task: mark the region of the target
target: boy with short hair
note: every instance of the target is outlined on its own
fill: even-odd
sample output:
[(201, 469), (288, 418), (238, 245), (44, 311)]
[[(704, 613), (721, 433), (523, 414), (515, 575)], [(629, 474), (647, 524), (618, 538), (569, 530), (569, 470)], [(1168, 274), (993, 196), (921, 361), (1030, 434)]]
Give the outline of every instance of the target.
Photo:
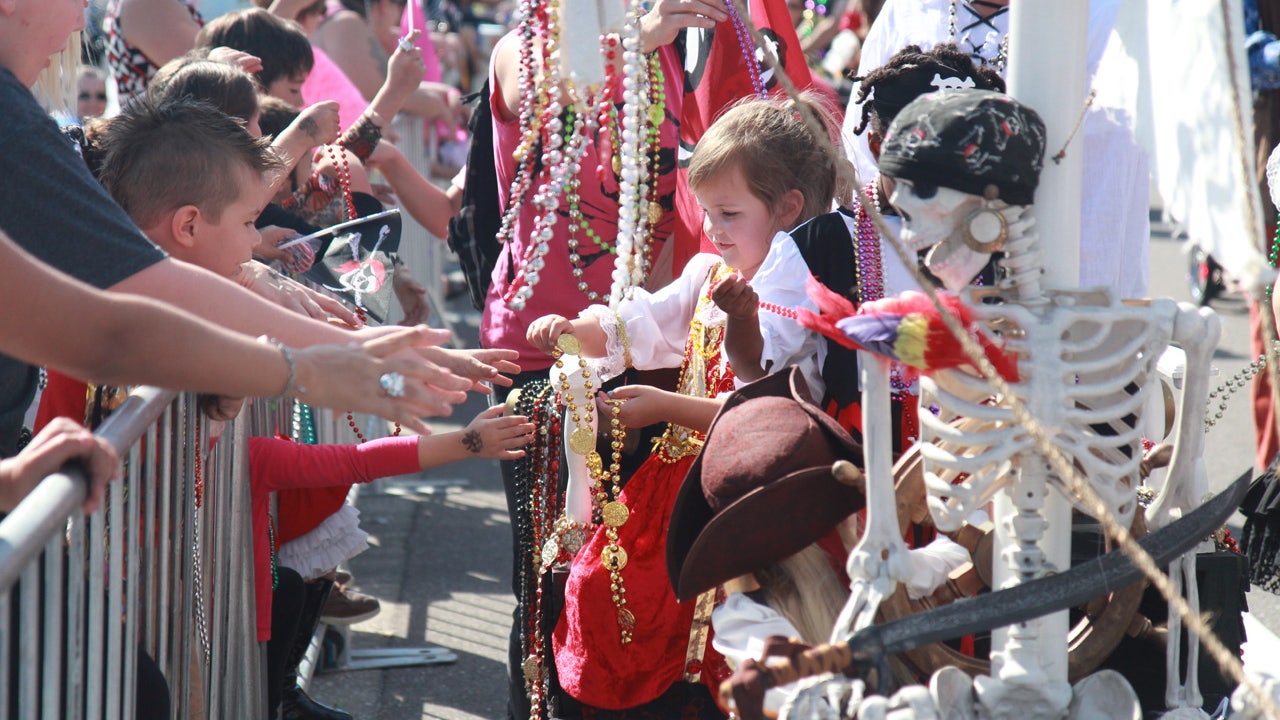
[(234, 278), (261, 238), (254, 224), (269, 196), (268, 185), (286, 168), (265, 139), (252, 137), (239, 122), (201, 101), (181, 97), (158, 103), (142, 98), (113, 120), (103, 139), (105, 153), (100, 181), (150, 239), (176, 258), (205, 268), (225, 277)]

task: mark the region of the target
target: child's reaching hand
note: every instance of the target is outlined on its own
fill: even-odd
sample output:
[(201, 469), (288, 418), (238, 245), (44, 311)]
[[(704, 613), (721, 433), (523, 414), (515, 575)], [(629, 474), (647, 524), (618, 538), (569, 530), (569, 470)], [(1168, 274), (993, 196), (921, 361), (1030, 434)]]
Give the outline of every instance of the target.
[(612, 416), (612, 405), (617, 404), (620, 410), (618, 417), (622, 425), (628, 428), (640, 428), (668, 420), (667, 398), (672, 394), (657, 388), (645, 385), (627, 385), (615, 389), (607, 394), (601, 393), (597, 395), (597, 405), (601, 420), (601, 427), (605, 427)]
[(531, 345), (550, 355), (556, 347), (556, 342), (560, 335), (573, 332), (574, 328), (570, 320), (560, 315), (547, 315), (534, 320), (529, 326), (526, 333), (526, 338)]
[(741, 320), (749, 320), (757, 316), (759, 305), (759, 298), (746, 279), (739, 272), (734, 272), (717, 284), (712, 291), (711, 298), (716, 305), (730, 317)]
[(525, 453), (522, 448), (533, 440), (534, 424), (530, 422), (527, 417), (518, 415), (503, 416), (504, 406), (498, 405), (487, 409), (476, 416), (459, 434), (459, 442), (469, 455), (484, 458), (502, 460), (514, 460), (524, 457)]

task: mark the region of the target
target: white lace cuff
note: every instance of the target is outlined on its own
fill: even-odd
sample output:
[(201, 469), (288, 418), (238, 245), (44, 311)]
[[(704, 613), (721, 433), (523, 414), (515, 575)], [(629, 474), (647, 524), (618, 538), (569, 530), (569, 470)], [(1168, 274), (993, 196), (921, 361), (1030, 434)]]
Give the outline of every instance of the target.
[(590, 305), (580, 313), (579, 318), (595, 318), (606, 335), (606, 356), (599, 358), (588, 358), (588, 364), (602, 381), (607, 381), (624, 373), (628, 366), (627, 358), (629, 354), (628, 343), (623, 343), (623, 337), (626, 332), (620, 314), (604, 305)]

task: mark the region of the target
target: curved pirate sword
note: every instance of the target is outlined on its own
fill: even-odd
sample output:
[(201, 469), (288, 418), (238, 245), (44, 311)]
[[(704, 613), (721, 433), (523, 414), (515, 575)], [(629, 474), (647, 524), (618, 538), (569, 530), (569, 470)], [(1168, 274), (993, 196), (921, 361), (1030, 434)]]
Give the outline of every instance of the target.
[[(882, 685), (889, 679), (885, 661), (889, 655), (929, 644), (1026, 621), (1080, 604), (1137, 580), (1142, 572), (1118, 549), (1065, 571), (1030, 581), (1016, 587), (958, 601), (945, 606), (865, 628), (849, 636), (844, 642), (810, 648), (791, 660), (770, 657), (770, 664), (754, 666), (764, 689), (784, 685), (819, 673), (853, 670), (862, 678), (875, 669)], [(1250, 469), (1228, 487), (1179, 520), (1137, 541), (1160, 567), (1190, 550), (1220, 527), (1243, 501), (1252, 473)], [(727, 704), (733, 700), (732, 679), (721, 685), (721, 697)]]

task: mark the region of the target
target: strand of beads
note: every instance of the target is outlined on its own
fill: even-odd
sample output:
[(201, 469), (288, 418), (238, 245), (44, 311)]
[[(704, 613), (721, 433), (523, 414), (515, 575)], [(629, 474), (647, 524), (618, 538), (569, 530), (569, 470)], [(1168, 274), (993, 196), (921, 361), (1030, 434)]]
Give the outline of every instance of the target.
[[(1268, 258), (1270, 267), (1275, 268), (1280, 266), (1280, 214), (1278, 214), (1277, 219), (1276, 231), (1270, 248)], [(1274, 289), (1274, 285), (1266, 287), (1266, 298), (1270, 300)]]
[(757, 97), (762, 98), (767, 97), (767, 91), (756, 55), (754, 42), (743, 20), (737, 11), (737, 4), (735, 0), (725, 0), (728, 15), (735, 32), (753, 88)]
[[(579, 455), (587, 456), (589, 464), (595, 451), (595, 434), (591, 427), (594, 409), (594, 395), (590, 369), (586, 359), (580, 356), (580, 344), (574, 336), (566, 333), (559, 336), (556, 341), (556, 349), (554, 353), (555, 365), (559, 370), (560, 389), (563, 403), (574, 425), (574, 429), (569, 438), (569, 448)], [(578, 357), (579, 368), (584, 382), (584, 395), (580, 412), (572, 385), (569, 381), (563, 357), (567, 354)], [(597, 455), (596, 464), (600, 463)]]
[[(1218, 399), (1217, 407), (1211, 416), (1207, 414), (1204, 421), (1206, 432), (1224, 417), (1224, 413), (1233, 394), (1247, 386), (1254, 377), (1266, 367), (1266, 354), (1264, 353), (1215, 388), (1208, 396), (1209, 404)], [(1280, 353), (1280, 341), (1274, 341), (1272, 347), (1272, 354)]]
[[(564, 108), (560, 101), (562, 79), (557, 61), (558, 51), (560, 4), (559, 0), (551, 0), (533, 9), (535, 31), (528, 46), (522, 46), (522, 72), (527, 72), (528, 81), (521, 84), (522, 94), (526, 89), (536, 98), (530, 106), (522, 107), (521, 113), (529, 111), (528, 127), (515, 154), (522, 167), (528, 166), (529, 180), (511, 193), (499, 240), (509, 240), (515, 217), (532, 182), (535, 151), (540, 142), (544, 151), (542, 159), (544, 179), (534, 196), (533, 203), (538, 212), (529, 238), (530, 243), (519, 264), (516, 276), (504, 295), (504, 300), (513, 310), (523, 310), (540, 279), (557, 221), (560, 198), (566, 186), (562, 130)], [(536, 52), (535, 43), (541, 43), (541, 53)], [(541, 58), (540, 66), (534, 59), (536, 53)], [(524, 175), (518, 174), (517, 183)]]
[(628, 563), (627, 551), (620, 545), (618, 530), (629, 520), (629, 510), (621, 498), (621, 458), (625, 440), (625, 430), (620, 421), (620, 403), (614, 400), (611, 405), (610, 429), (611, 441), (611, 460), (608, 472), (611, 482), (609, 497), (604, 498), (603, 477), (599, 489), (602, 503), (601, 520), (606, 529), (605, 533), (608, 544), (601, 552), (601, 563), (610, 572), (611, 596), (616, 608), (621, 642), (624, 646), (632, 641), (636, 623), (634, 615), (627, 607), (626, 590), (621, 572)]
[(331, 144), (325, 146), (326, 152), (334, 165), (340, 189), (342, 193), (346, 212), (346, 220), (353, 220), (357, 215), (351, 188), (351, 178), (348, 158), (345, 149), (337, 145)]
[(539, 431), (530, 449), (524, 493), (529, 504), (528, 548), (531, 552), (530, 561), (521, 573), (531, 573), (532, 583), (526, 582), (523, 591), (526, 604), (526, 658), (522, 667), (533, 718), (546, 718), (548, 713), (547, 700), (550, 679), (545, 662), (545, 640), (542, 630), (545, 611), (542, 574), (545, 569), (541, 562), (542, 550), (551, 531), (548, 520), (555, 513), (555, 490), (558, 478), (559, 419), (557, 413), (549, 412), (550, 384), (542, 383), (540, 388), (533, 385), (527, 386), (521, 397), (521, 411), (538, 425)]
[(554, 238), (554, 227), (557, 222), (560, 197), (567, 185), (568, 176), (564, 173), (562, 148), (564, 139), (561, 134), (564, 124), (561, 115), (563, 109), (557, 98), (550, 103), (544, 123), (547, 131), (544, 141), (547, 145), (544, 161), (546, 166), (546, 181), (541, 184), (536, 193), (533, 202), (538, 211), (530, 238), (530, 244), (521, 262), (516, 278), (508, 289), (504, 299), (511, 308), (518, 311), (523, 309), (540, 280), (540, 274), (545, 265), (545, 255), (550, 251), (550, 243)]
[(193, 522), (192, 535), (192, 565), (194, 593), (194, 610), (198, 635), (206, 662), (211, 658), (211, 647), (204, 599), (203, 566), (204, 555), (201, 550), (201, 527), (204, 486), (202, 457), (205, 445), (203, 441), (200, 411), (194, 412), (194, 420), (190, 425), (184, 424), (184, 436), (187, 427), (191, 427), (193, 432), (192, 438), (184, 437), (184, 446), (194, 449), (192, 462), (194, 481), (193, 489), (195, 510), (192, 515)]
[(647, 138), (649, 165), (643, 193), (645, 200), (645, 209), (642, 217), (645, 222), (645, 229), (638, 239), (638, 245), (633, 251), (637, 261), (633, 266), (632, 285), (642, 286), (648, 275), (651, 259), (651, 243), (653, 230), (661, 220), (664, 212), (660, 202), (659, 186), (661, 171), (661, 131), (666, 112), (665, 78), (658, 55), (654, 54), (649, 57), (649, 85), (650, 101), (647, 115), (648, 119)]
[(648, 74), (644, 71), (644, 59), (640, 43), (640, 19), (644, 12), (640, 0), (628, 0), (626, 32), (622, 40), (623, 52), (623, 116), (621, 122), (621, 173), (619, 181), (619, 213), (615, 263), (609, 305), (615, 308), (634, 285), (635, 254), (642, 227), (640, 216), (642, 176), (646, 168), (643, 156), (643, 141), (641, 123), (647, 119), (648, 97), (642, 86), (648, 79)]
[(532, 161), (540, 127), (542, 109), (541, 104), (548, 96), (544, 92), (540, 92), (536, 81), (537, 69), (536, 65), (539, 19), (542, 13), (532, 0), (521, 0), (521, 19), (518, 29), (520, 48), (518, 86), (520, 99), (517, 111), (521, 141), (513, 155), (517, 163), (515, 178), (510, 189), (508, 202), (496, 237), (500, 243), (510, 242), (514, 229), (514, 223), (520, 208), (532, 185), (534, 170)]
[[(881, 238), (870, 213), (864, 211), (862, 206), (859, 202), (855, 212), (858, 238), (855, 265), (858, 276), (858, 292), (860, 302), (876, 301), (884, 297), (884, 288), (881, 245)], [(879, 199), (879, 175), (862, 189), (871, 200), (877, 215), (881, 210)]]
[(570, 176), (567, 182), (566, 202), (568, 207), (568, 229), (567, 244), (572, 274), (576, 281), (578, 290), (584, 294), (590, 302), (597, 303), (602, 299), (599, 293), (591, 289), (584, 276), (585, 268), (579, 250), (578, 230), (582, 231), (590, 240), (603, 249), (613, 251), (592, 229), (589, 222), (581, 214), (579, 190), (581, 184), (580, 163), (586, 149), (587, 140), (598, 123), (593, 113), (574, 113), (570, 110), (573, 127), (569, 140), (570, 154), (574, 156), (575, 170)]
[(791, 308), (787, 308), (770, 302), (760, 301), (758, 304), (760, 310), (761, 310), (792, 319), (797, 319), (797, 311)]

